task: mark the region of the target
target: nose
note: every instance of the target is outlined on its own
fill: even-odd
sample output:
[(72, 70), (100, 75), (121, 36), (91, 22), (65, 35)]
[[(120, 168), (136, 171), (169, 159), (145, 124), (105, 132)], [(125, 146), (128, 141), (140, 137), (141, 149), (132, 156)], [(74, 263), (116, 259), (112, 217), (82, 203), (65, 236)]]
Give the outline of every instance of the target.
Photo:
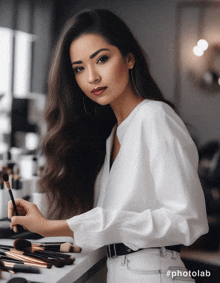
[(99, 73), (94, 69), (96, 68), (91, 68), (90, 67), (89, 72), (88, 80), (90, 84), (95, 84), (101, 81), (101, 77)]

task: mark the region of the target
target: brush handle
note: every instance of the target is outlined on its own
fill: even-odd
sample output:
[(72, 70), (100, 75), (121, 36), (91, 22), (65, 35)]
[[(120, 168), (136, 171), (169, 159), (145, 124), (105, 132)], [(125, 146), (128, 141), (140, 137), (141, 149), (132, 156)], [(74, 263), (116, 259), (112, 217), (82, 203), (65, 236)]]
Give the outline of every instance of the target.
[[(16, 216), (19, 216), (15, 202), (12, 191), (11, 189), (8, 189), (10, 195), (11, 201), (12, 201)], [(18, 230), (18, 234), (19, 233), (25, 232), (24, 228), (20, 225), (16, 225)]]
[(32, 242), (32, 244), (38, 244), (44, 247), (45, 246), (56, 245), (60, 245), (65, 243), (67, 242)]
[(6, 256), (1, 255), (0, 258), (2, 260), (7, 262), (16, 263), (23, 264), (23, 261), (10, 258)]
[(21, 264), (16, 263), (12, 265), (14, 266), (8, 266), (10, 265), (6, 263), (4, 264), (7, 269), (10, 270), (11, 270), (15, 272), (30, 273), (40, 273), (39, 270), (39, 268), (35, 267), (26, 266)]
[(9, 250), (15, 248), (13, 246), (9, 245), (0, 245), (0, 248), (3, 249)]
[(31, 252), (23, 252), (23, 255), (32, 257), (43, 260), (44, 261), (48, 263), (53, 264), (53, 261), (42, 255), (33, 253)]
[(60, 245), (50, 245), (48, 246), (43, 246), (44, 250), (47, 251), (53, 251), (60, 252)]
[(35, 250), (34, 253), (48, 255), (46, 256), (57, 258), (69, 258), (72, 256), (65, 254), (53, 251), (45, 251)]
[(18, 259), (23, 261), (26, 262), (31, 263), (36, 265), (34, 266), (40, 265), (45, 268), (51, 268), (52, 266), (52, 264), (50, 263), (48, 263), (41, 259), (39, 259), (35, 257), (27, 255), (16, 253), (15, 251), (13, 252), (7, 252), (5, 253), (6, 255), (15, 259)]
[(8, 189), (10, 195), (11, 201), (12, 201), (15, 212), (15, 213), (18, 217), (18, 213), (14, 199), (13, 194), (11, 190), (12, 189)]

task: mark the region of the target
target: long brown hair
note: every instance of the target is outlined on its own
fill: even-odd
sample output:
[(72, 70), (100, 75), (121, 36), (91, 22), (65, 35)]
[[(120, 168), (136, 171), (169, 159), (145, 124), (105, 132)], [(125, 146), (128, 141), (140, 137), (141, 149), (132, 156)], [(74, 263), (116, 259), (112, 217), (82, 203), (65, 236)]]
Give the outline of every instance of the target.
[(71, 42), (83, 34), (93, 33), (103, 36), (108, 43), (117, 47), (123, 56), (133, 53), (135, 60), (135, 65), (133, 71), (133, 82), (140, 95), (144, 98), (162, 101), (166, 102), (159, 89), (150, 75), (147, 63), (146, 55), (124, 22), (119, 17), (107, 10), (98, 9), (94, 10), (86, 10), (76, 15), (68, 21), (61, 35), (55, 50), (49, 78), (49, 91), (47, 107), (45, 116), (48, 128), (47, 134), (43, 141), (42, 148), (47, 161), (43, 176), (40, 181), (41, 187), (43, 191), (48, 193), (51, 205), (50, 214), (51, 218), (59, 218), (69, 217), (87, 211), (92, 208), (93, 204), (94, 185), (96, 177), (104, 161), (106, 140), (116, 122), (116, 119), (110, 106), (101, 106), (89, 100), (80, 89), (76, 82), (70, 59), (69, 51)]

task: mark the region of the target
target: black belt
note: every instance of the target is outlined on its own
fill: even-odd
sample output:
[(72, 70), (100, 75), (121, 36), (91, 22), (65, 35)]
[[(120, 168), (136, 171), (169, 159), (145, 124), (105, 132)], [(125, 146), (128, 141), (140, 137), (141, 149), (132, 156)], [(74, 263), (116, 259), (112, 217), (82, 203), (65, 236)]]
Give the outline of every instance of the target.
[[(136, 250), (136, 251), (131, 249), (123, 244), (124, 243), (117, 243), (119, 244), (115, 244), (107, 245), (107, 251), (108, 257), (114, 257), (128, 254), (136, 252), (143, 249)], [(171, 246), (166, 246), (164, 247), (168, 250), (175, 251), (179, 253), (180, 253), (181, 245), (175, 245)], [(160, 247), (152, 247), (152, 248), (156, 249), (154, 248), (160, 249)]]

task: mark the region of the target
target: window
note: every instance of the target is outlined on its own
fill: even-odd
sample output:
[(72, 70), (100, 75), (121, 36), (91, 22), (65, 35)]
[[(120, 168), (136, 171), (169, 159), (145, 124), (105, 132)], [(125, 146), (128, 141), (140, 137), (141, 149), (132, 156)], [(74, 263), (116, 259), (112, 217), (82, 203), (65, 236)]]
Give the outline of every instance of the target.
[(32, 44), (36, 37), (33, 35), (25, 32), (19, 31), (15, 31), (8, 28), (0, 27), (0, 120), (5, 122), (0, 124), (0, 151), (5, 150), (4, 135), (10, 134), (11, 129), (10, 126), (10, 114), (12, 102), (12, 97), (20, 98), (24, 98), (28, 96), (31, 90), (31, 84)]

